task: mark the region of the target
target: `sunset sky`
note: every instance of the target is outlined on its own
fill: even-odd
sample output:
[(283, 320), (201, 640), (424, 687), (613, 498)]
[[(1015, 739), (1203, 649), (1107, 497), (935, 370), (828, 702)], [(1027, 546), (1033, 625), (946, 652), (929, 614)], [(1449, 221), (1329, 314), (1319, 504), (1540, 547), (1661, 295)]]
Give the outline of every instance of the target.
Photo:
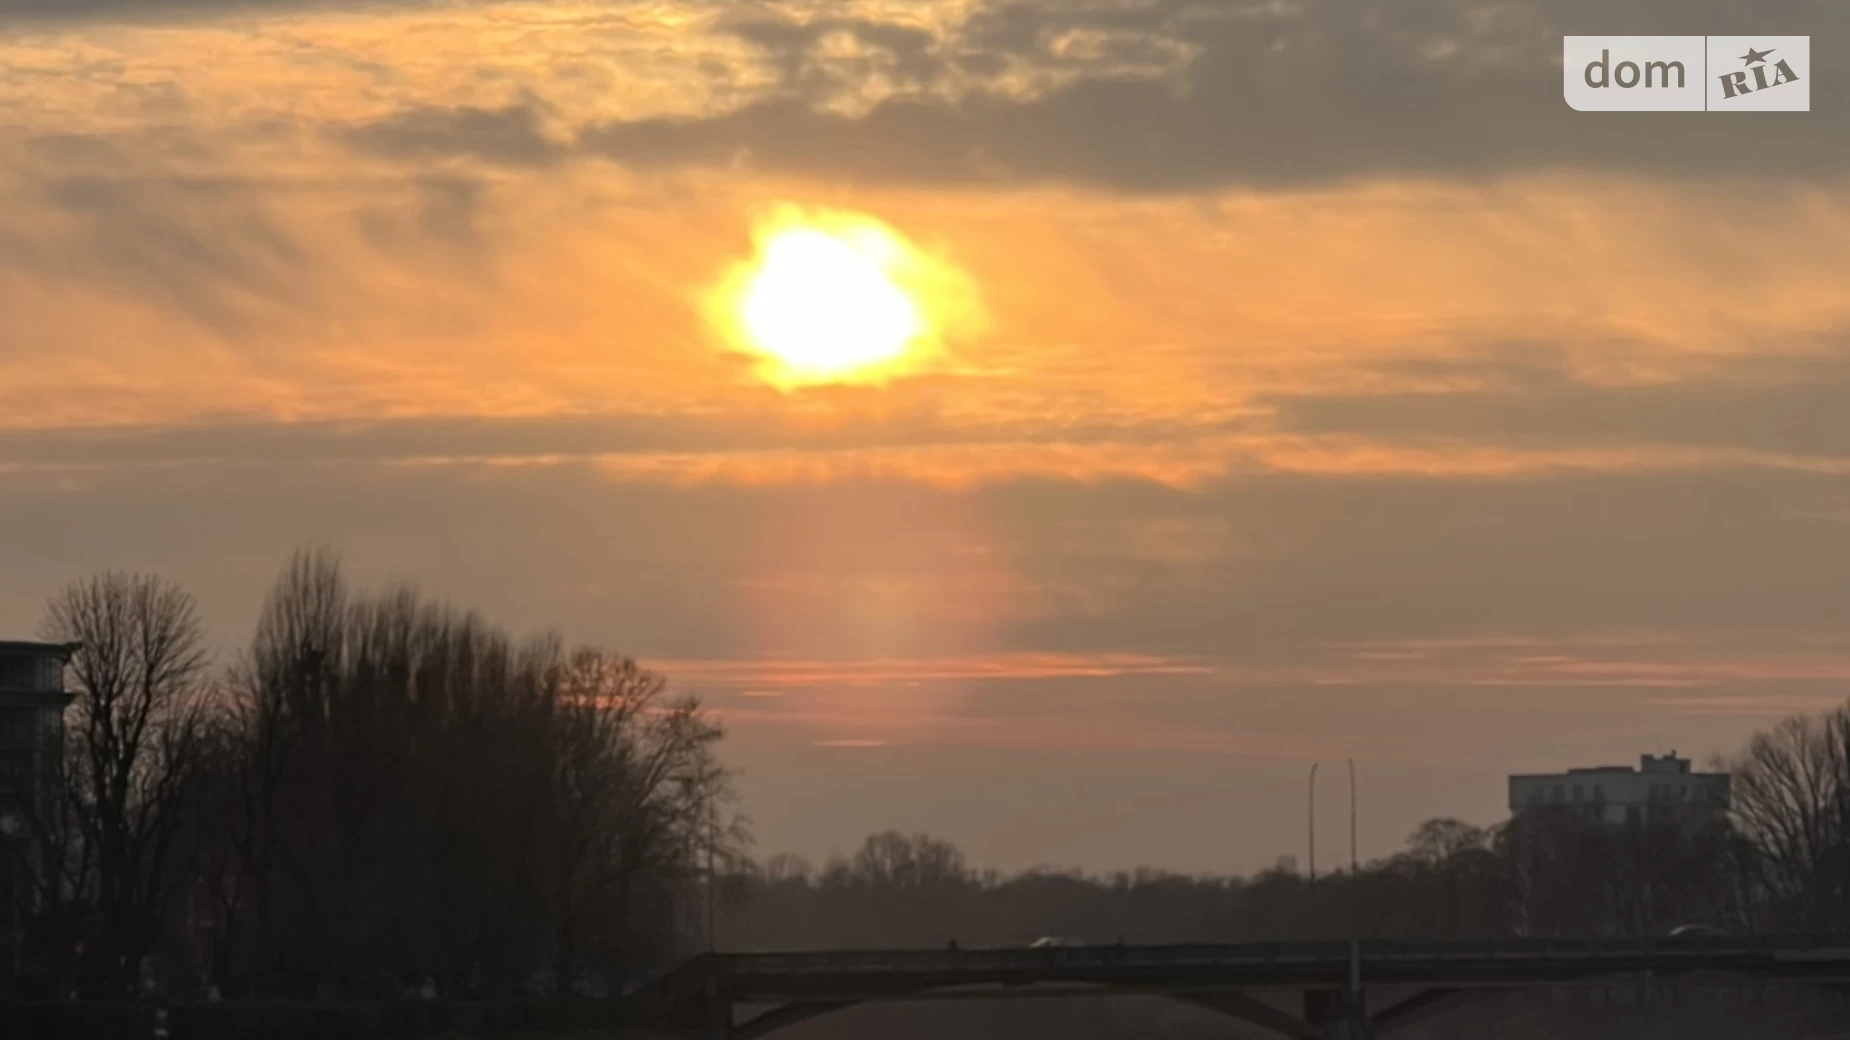
[[(719, 712), (760, 851), (824, 856), (887, 827), (948, 837), (981, 864), (1248, 870), (1305, 850), (1306, 771), (1321, 760), (1319, 861), (1348, 860), (1345, 757), (1358, 763), (1362, 855), (1385, 854), (1425, 816), (1501, 817), (1506, 773), (1734, 750), (1753, 728), (1850, 694), (1850, 7), (1841, 0), (880, 0), (860, 1), (0, 0), (0, 638), (32, 636), (45, 598), (67, 580), (109, 567), (160, 572), (194, 591), (226, 660), (247, 642), (264, 589), (293, 548), (328, 545), (367, 583), (401, 578), (523, 631), (547, 627), (636, 655)], [(780, 219), (877, 225), (929, 276), (912, 298), (931, 331), (897, 361), (835, 380), (784, 380), (728, 326), (726, 290)], [(1562, 34), (1759, 32), (1812, 35), (1811, 113), (1576, 113), (1561, 100)]]

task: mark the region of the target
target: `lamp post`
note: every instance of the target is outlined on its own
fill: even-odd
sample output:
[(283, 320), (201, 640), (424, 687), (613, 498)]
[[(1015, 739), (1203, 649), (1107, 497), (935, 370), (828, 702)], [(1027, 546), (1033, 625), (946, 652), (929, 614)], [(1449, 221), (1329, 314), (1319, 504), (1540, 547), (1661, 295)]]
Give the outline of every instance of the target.
[(1357, 851), (1357, 822), (1356, 777), (1354, 761), (1351, 757), (1348, 761), (1350, 788), (1350, 827), (1351, 869), (1352, 875), (1358, 874), (1359, 870)]
[(1316, 778), (1320, 763), (1312, 763), (1309, 774), (1308, 811), (1308, 876), (1310, 885), (1314, 887), (1316, 879), (1315, 839), (1316, 835), (1315, 814)]
[(706, 909), (707, 923), (707, 949), (711, 952), (717, 950), (716, 935), (716, 884), (717, 807), (710, 805), (708, 812), (707, 873)]
[(1313, 763), (1309, 772), (1308, 807), (1308, 879), (1306, 891), (1306, 911), (1305, 932), (1307, 938), (1317, 935), (1316, 872), (1315, 845), (1316, 831), (1315, 815), (1316, 781), (1319, 763)]

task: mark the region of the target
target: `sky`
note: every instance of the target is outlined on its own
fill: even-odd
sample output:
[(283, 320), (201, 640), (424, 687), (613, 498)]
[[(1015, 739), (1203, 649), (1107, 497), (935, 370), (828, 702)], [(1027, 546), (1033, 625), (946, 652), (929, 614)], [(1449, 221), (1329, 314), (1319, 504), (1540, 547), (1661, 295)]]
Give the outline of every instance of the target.
[[(107, 568), (158, 572), (193, 591), (226, 661), (247, 643), (266, 588), (293, 549), (326, 545), (364, 582), (406, 581), (507, 624), (632, 653), (717, 712), (759, 850), (824, 858), (883, 828), (935, 833), (983, 865), (1247, 871), (1307, 852), (1313, 762), (1320, 863), (1348, 860), (1348, 760), (1354, 760), (1360, 856), (1386, 855), (1425, 817), (1502, 818), (1507, 773), (1735, 751), (1757, 726), (1842, 702), (1850, 667), (1850, 98), (1837, 67), (1850, 39), (1850, 7), (1837, 0), (868, 0), (447, 0), (0, 0), (0, 635), (27, 636), (62, 583)], [(780, 212), (874, 220), (945, 280), (919, 305), (941, 321), (902, 363), (847, 381), (780, 382), (714, 318), (713, 296)], [(1560, 96), (1562, 34), (1810, 34), (1815, 68), (1809, 114), (1574, 113)]]

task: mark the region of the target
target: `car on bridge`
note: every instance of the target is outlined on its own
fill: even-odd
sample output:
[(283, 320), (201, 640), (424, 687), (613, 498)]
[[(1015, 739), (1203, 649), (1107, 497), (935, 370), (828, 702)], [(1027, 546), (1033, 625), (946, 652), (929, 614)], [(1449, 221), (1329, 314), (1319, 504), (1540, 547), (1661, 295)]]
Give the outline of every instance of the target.
[(1077, 948), (1083, 947), (1088, 944), (1080, 940), (1064, 937), (1043, 936), (1030, 943), (1029, 948), (1034, 949)]

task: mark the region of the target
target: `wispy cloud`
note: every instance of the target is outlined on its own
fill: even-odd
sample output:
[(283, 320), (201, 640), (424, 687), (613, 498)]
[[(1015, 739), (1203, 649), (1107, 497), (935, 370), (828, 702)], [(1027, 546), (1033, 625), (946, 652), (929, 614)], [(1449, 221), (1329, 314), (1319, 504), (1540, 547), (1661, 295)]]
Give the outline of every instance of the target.
[(1203, 675), (1217, 670), (1207, 662), (1131, 653), (1074, 654), (1015, 652), (990, 655), (858, 660), (792, 660), (772, 658), (741, 660), (652, 660), (648, 665), (674, 677), (679, 684), (695, 688), (747, 686), (774, 690), (791, 687), (836, 686), (863, 687), (925, 682), (1113, 677), (1135, 675)]
[(1616, 630), (1533, 636), (1511, 635), (1458, 638), (1414, 639), (1330, 646), (1337, 655), (1356, 661), (1355, 670), (1378, 683), (1422, 682), (1487, 687), (1589, 687), (1598, 688), (1709, 687), (1735, 689), (1758, 684), (1773, 688), (1762, 697), (1731, 694), (1653, 700), (1654, 704), (1693, 711), (1754, 705), (1761, 714), (1779, 714), (1790, 704), (1842, 699), (1828, 694), (1791, 694), (1790, 686), (1811, 685), (1834, 687), (1850, 679), (1850, 638), (1833, 632), (1693, 631)]
[[(768, 486), (906, 482), (952, 490), (1034, 479), (1094, 484), (1130, 480), (1186, 489), (1249, 474), (1450, 480), (1523, 480), (1597, 475), (1762, 469), (1828, 476), (1850, 473), (1850, 454), (1808, 454), (1713, 446), (1661, 444), (1544, 448), (1460, 440), (1407, 442), (1381, 438), (1263, 433), (1134, 440), (1061, 439), (1061, 430), (1046, 431), (1041, 440), (931, 445), (907, 444), (849, 449), (828, 446), (761, 449), (721, 436), (701, 451), (516, 450), (430, 454), (394, 446), (389, 429), (378, 441), (312, 433), (299, 439), (286, 424), (260, 427), (247, 439), (244, 425), (153, 432), (145, 437), (105, 431), (52, 431), (0, 437), (0, 473), (19, 475), (103, 474), (121, 470), (247, 469), (266, 466), (494, 469), (534, 467), (579, 467), (616, 482), (674, 486), (713, 484)], [(757, 440), (776, 440), (782, 433), (773, 429)]]

